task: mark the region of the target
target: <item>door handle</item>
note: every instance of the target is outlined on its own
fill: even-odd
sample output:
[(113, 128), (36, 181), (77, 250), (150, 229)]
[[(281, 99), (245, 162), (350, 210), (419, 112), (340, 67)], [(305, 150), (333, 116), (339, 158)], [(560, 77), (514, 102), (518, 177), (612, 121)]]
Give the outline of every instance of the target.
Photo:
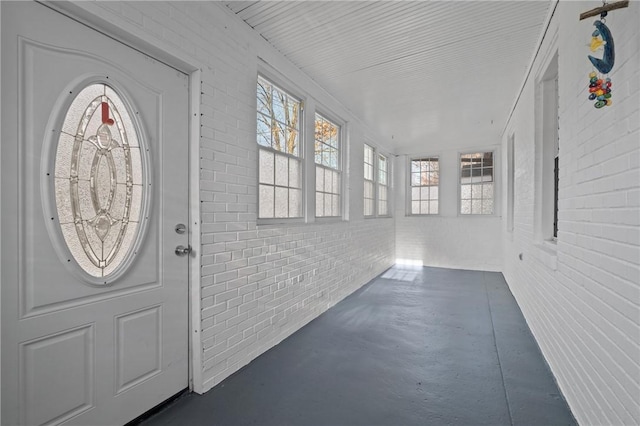
[(190, 254), (192, 250), (192, 247), (189, 245), (186, 247), (182, 245), (178, 245), (175, 250), (175, 254), (179, 256), (184, 256)]

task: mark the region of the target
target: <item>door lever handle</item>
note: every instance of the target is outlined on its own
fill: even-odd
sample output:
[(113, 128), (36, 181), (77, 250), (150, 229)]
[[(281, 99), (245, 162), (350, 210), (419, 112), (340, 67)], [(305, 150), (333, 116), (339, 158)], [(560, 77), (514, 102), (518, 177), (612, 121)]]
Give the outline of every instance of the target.
[(182, 245), (178, 245), (175, 250), (175, 254), (179, 256), (184, 256), (190, 254), (192, 250), (192, 247), (189, 245), (186, 247)]

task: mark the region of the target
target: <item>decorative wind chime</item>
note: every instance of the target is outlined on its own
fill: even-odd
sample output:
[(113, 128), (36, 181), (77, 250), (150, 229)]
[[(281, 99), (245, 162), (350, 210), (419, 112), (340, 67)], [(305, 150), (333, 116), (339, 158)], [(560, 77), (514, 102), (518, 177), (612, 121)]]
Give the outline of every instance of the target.
[(589, 55), (588, 57), (594, 68), (589, 74), (589, 94), (588, 99), (594, 101), (594, 106), (598, 109), (612, 105), (612, 82), (608, 75), (615, 63), (615, 53), (614, 40), (610, 30), (606, 25), (606, 17), (609, 11), (622, 8), (628, 7), (629, 0), (625, 0), (609, 4), (603, 1), (603, 6), (585, 12), (580, 15), (580, 20), (599, 15), (599, 18), (593, 24), (596, 28), (592, 34), (590, 45), (590, 49), (593, 53), (603, 51), (602, 59)]

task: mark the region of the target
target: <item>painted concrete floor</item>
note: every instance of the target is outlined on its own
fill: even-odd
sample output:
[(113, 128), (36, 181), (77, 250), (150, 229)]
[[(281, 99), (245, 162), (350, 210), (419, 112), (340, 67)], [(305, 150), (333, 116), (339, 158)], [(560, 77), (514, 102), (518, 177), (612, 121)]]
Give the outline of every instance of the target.
[(430, 268), (405, 269), (395, 266), (368, 284), (204, 395), (188, 394), (141, 424), (148, 425), (511, 425), (572, 425), (576, 424), (501, 274), (497, 273)]

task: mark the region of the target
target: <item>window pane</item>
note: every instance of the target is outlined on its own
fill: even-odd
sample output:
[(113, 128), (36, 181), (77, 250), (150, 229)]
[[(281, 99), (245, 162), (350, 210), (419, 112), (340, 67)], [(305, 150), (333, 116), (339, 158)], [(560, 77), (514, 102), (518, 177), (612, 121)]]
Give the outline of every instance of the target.
[(288, 186), (289, 182), (288, 181), (289, 170), (288, 166), (289, 160), (288, 162), (288, 157), (281, 155), (276, 155), (275, 160), (275, 184), (281, 186)]
[(259, 183), (274, 184), (274, 153), (263, 150), (259, 150)]
[(428, 214), (429, 212), (429, 201), (421, 201), (420, 204), (420, 213), (423, 214)]
[(365, 182), (364, 187), (365, 185), (365, 189), (364, 192), (365, 198), (372, 198), (373, 196), (373, 184), (370, 182)]
[(411, 197), (412, 201), (419, 201), (420, 199), (420, 194), (421, 188), (419, 187), (414, 187), (412, 188), (411, 189)]
[(302, 217), (302, 194), (301, 190), (297, 189), (289, 189), (289, 217)]
[(484, 184), (483, 187), (483, 198), (486, 199), (493, 199), (493, 184)]
[(372, 199), (368, 199), (370, 200), (366, 200), (365, 205), (365, 216), (372, 216), (373, 214), (373, 210), (374, 204)]
[(483, 200), (482, 209), (482, 214), (492, 214), (493, 212), (493, 200), (489, 199), (490, 200)]
[(474, 214), (481, 214), (482, 212), (482, 201), (480, 200), (475, 200), (475, 199), (471, 201), (471, 213)]
[(426, 186), (428, 187), (421, 187), (420, 190), (421, 191), (420, 198), (422, 200), (427, 200), (430, 198), (429, 195), (430, 190), (429, 192), (430, 187)]
[(316, 167), (316, 191), (322, 191), (324, 187), (324, 179), (325, 169), (321, 167), (317, 166)]
[(364, 169), (364, 178), (367, 180), (373, 180), (373, 166), (368, 164), (365, 164)]
[(380, 185), (379, 188), (378, 193), (379, 191), (379, 199), (384, 200), (388, 199), (387, 198), (387, 188), (388, 187)]
[(286, 129), (286, 152), (295, 156), (298, 156), (298, 133), (297, 129), (288, 127)]
[(270, 218), (274, 217), (274, 187), (265, 185), (259, 185), (259, 218)]
[(324, 200), (323, 193), (316, 192), (316, 216), (324, 216)]
[(289, 183), (290, 187), (295, 188), (301, 188), (300, 164), (300, 161), (290, 158), (289, 161)]
[(332, 195), (332, 211), (334, 216), (340, 216), (340, 196), (338, 195)]
[(288, 206), (289, 202), (288, 195), (289, 190), (286, 188), (275, 187), (275, 218), (283, 218), (288, 217), (289, 212), (289, 208)]
[(338, 149), (334, 148), (331, 148), (331, 156), (330, 161), (331, 159), (329, 166), (333, 168), (334, 169), (339, 169), (339, 153)]
[(420, 177), (421, 177), (420, 173), (412, 173), (411, 176), (411, 185), (414, 186), (418, 186), (421, 184), (421, 180)]
[(332, 195), (330, 194), (324, 194), (324, 196), (325, 216), (334, 216), (334, 214), (332, 210)]
[(285, 114), (285, 107), (286, 101), (284, 93), (281, 92), (274, 88), (274, 96), (272, 106), (273, 110), (273, 118), (281, 123), (286, 123)]
[(379, 155), (378, 160), (378, 182), (385, 185), (387, 184), (387, 159), (384, 155)]
[(439, 203), (436, 199), (436, 201), (430, 201), (429, 213), (432, 214), (438, 214), (438, 211)]
[(257, 104), (258, 112), (268, 116), (270, 116), (271, 100), (272, 93), (271, 92), (271, 85), (265, 80), (259, 77), (257, 85)]
[(420, 214), (420, 202), (418, 201), (412, 201), (411, 206), (411, 213), (414, 214)]
[(437, 186), (431, 186), (430, 189), (430, 199), (434, 200), (438, 200), (439, 198), (438, 194), (439, 190), (439, 187)]
[(462, 185), (461, 190), (461, 198), (464, 199), (470, 199), (471, 197), (471, 185)]
[(257, 141), (259, 145), (270, 147), (271, 145), (271, 134), (270, 125), (266, 122), (266, 118), (260, 114), (258, 114), (257, 129)]
[(461, 213), (464, 214), (471, 214), (471, 200), (462, 200), (461, 203)]
[(325, 146), (322, 153), (322, 165), (329, 167), (331, 166), (331, 148)]
[(471, 198), (476, 199), (482, 198), (482, 185), (480, 184), (473, 184), (475, 185), (471, 185)]
[(337, 192), (337, 188), (333, 188), (333, 181), (334, 183), (333, 175), (336, 173), (329, 170), (327, 170), (325, 176), (325, 182), (324, 191), (329, 193), (333, 193)]

